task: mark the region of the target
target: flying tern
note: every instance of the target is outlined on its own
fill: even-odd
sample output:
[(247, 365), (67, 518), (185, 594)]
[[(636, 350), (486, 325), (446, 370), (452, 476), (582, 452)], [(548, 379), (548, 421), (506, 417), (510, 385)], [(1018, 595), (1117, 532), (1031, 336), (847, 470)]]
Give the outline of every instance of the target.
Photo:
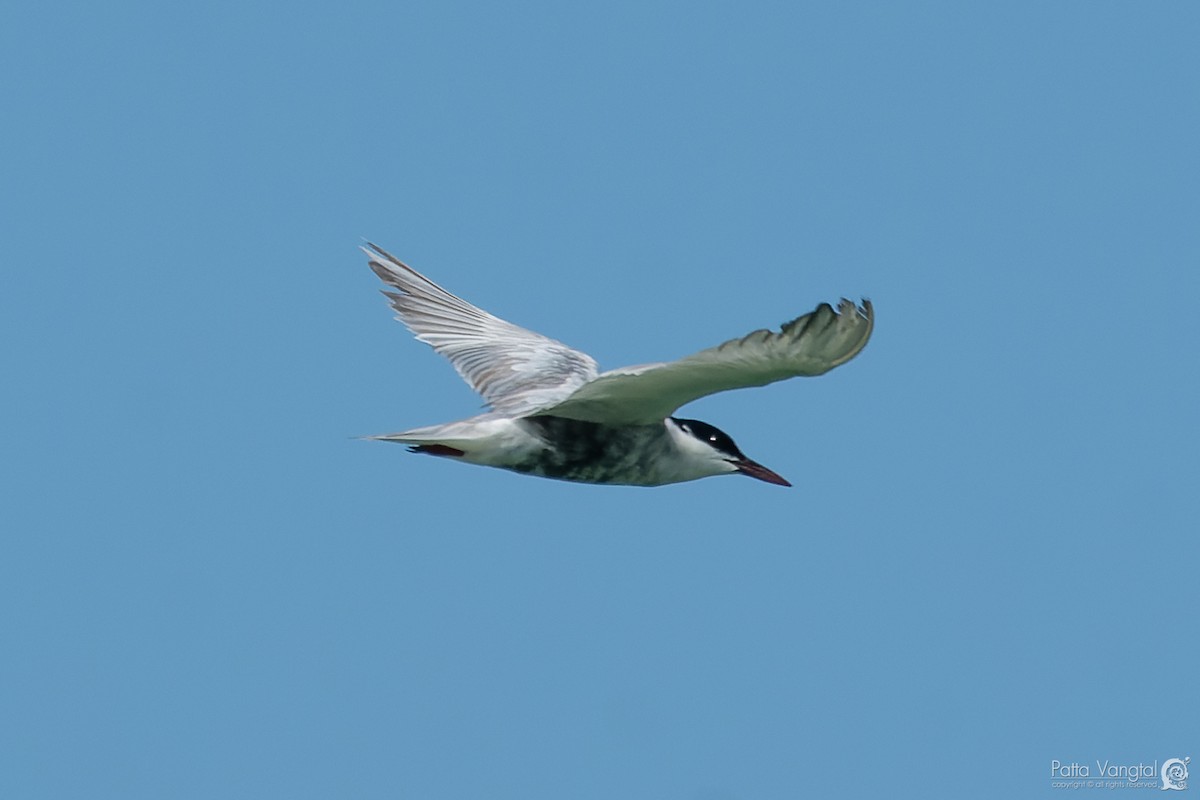
[(490, 410), (468, 419), (366, 438), (408, 444), (411, 451), (548, 478), (585, 483), (655, 486), (726, 474), (742, 474), (777, 485), (791, 486), (783, 477), (745, 456), (729, 436), (709, 423), (673, 416), (681, 406), (704, 396), (733, 389), (760, 386), (793, 377), (820, 375), (850, 360), (864, 348), (873, 330), (874, 314), (869, 299), (859, 305), (842, 298), (836, 309), (827, 303), (781, 326), (780, 331), (759, 330), (673, 362), (641, 365), (601, 372), (591, 356), (537, 333), (509, 323), (455, 296), (380, 248), (370, 243), (364, 249), (371, 268), (387, 286), (383, 291), (399, 319), (420, 340), (448, 359), (465, 381), (485, 399)]

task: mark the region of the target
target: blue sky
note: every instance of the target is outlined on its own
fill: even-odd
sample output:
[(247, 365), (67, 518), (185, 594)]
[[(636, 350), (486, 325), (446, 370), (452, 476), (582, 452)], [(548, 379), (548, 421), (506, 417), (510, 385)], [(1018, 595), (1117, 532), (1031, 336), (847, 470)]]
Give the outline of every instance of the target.
[[(3, 503), (0, 509), (0, 796), (18, 798), (540, 798), (1053, 797), (1051, 761), (1143, 763), (1200, 754), (1196, 691), (1197, 345), (1200, 250), (1200, 11), (1186, 3), (565, 4), (281, 5), (241, 4), (33, 4), (6, 9), (0, 29), (1, 101)], [(394, 322), (356, 246), (371, 239), (489, 311), (590, 352), (606, 367), (672, 358), (793, 317), (837, 296), (871, 297), (879, 315), (874, 339), (858, 359), (825, 377), (707, 398), (685, 410), (728, 431), (748, 454), (792, 480), (794, 490), (731, 477), (652, 490), (568, 485), (420, 457), (353, 437), (472, 415), (480, 402), (439, 358)]]

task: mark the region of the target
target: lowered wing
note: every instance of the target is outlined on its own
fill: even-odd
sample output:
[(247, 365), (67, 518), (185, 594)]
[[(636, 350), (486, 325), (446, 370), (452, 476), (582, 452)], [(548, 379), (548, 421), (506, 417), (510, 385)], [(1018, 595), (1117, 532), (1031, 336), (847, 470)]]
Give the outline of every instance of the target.
[(863, 348), (871, 335), (874, 319), (871, 301), (864, 300), (860, 307), (843, 298), (836, 311), (826, 302), (810, 313), (784, 324), (779, 332), (761, 330), (670, 363), (651, 364), (608, 371), (581, 386), (562, 402), (538, 413), (606, 424), (646, 424), (663, 420), (688, 402), (722, 391), (765, 385), (792, 377), (820, 375), (856, 356)]
[(599, 374), (593, 358), (561, 343), (498, 318), (453, 295), (375, 245), (369, 244), (362, 250), (368, 255), (370, 268), (394, 291), (384, 290), (397, 316), (419, 340), (431, 345), (436, 352), (448, 358), (458, 372), (496, 411), (515, 416), (524, 416), (561, 401)]

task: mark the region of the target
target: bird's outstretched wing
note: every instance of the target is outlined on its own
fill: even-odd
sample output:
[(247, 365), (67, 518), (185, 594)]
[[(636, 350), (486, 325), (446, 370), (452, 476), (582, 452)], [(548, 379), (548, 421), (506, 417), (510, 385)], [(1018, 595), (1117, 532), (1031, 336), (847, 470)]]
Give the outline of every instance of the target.
[(363, 250), (368, 256), (371, 269), (394, 291), (383, 290), (398, 317), (419, 340), (428, 343), (440, 354), (448, 358), (460, 375), (497, 411), (514, 416), (525, 416), (561, 401), (598, 374), (597, 365), (591, 357), (554, 340), (502, 320), (453, 295), (380, 248), (370, 243)]
[(674, 413), (682, 405), (708, 395), (732, 389), (760, 386), (792, 377), (819, 375), (853, 358), (866, 344), (873, 328), (874, 316), (871, 301), (864, 300), (861, 307), (843, 298), (836, 311), (826, 302), (810, 313), (784, 324), (780, 332), (761, 330), (670, 363), (651, 364), (608, 371), (575, 390), (566, 400), (541, 412), (548, 415), (609, 424), (640, 424), (660, 421)]

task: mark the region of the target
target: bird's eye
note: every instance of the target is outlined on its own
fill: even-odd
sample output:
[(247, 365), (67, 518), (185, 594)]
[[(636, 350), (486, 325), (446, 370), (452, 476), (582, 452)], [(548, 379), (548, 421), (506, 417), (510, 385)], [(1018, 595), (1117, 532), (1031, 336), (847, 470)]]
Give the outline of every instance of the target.
[(709, 437), (709, 441), (714, 443), (718, 441), (718, 437), (716, 435), (712, 435)]

